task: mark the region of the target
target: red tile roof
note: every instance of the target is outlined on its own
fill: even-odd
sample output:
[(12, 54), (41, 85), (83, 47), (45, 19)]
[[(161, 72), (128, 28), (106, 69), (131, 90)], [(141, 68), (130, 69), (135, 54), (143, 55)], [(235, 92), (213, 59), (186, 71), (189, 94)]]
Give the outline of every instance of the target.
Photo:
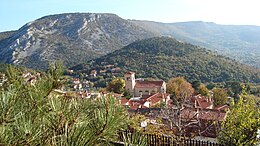
[(126, 98), (122, 98), (120, 99), (121, 105), (126, 105), (126, 104), (129, 100), (126, 99)]
[[(170, 95), (167, 93), (156, 93), (156, 94), (145, 96), (144, 96), (141, 98), (133, 98), (128, 101), (129, 105), (131, 109), (136, 109), (137, 107), (140, 108), (149, 108), (145, 106), (144, 105), (146, 101), (147, 103), (147, 101), (151, 103), (151, 107), (152, 106), (157, 103), (158, 103), (162, 100), (167, 98)], [(124, 102), (122, 101), (126, 99), (122, 98), (121, 98), (121, 104)]]
[(141, 81), (137, 80), (136, 83), (135, 87), (138, 88), (148, 88), (161, 87), (163, 85), (164, 81)]
[(170, 95), (167, 93), (158, 93), (151, 95), (151, 96), (146, 98), (146, 101), (149, 101), (154, 104), (155, 103), (157, 103), (163, 99), (165, 99)]
[(134, 74), (136, 73), (134, 72), (128, 72), (124, 74), (128, 75), (127, 74), (129, 75)]
[(131, 109), (136, 109), (141, 107), (146, 101), (141, 99), (136, 100), (138, 99), (130, 99), (128, 102)]
[(229, 110), (229, 106), (227, 105), (218, 105), (220, 106), (215, 106), (214, 109), (219, 110), (226, 110), (224, 111)]
[(205, 109), (203, 110), (197, 110), (193, 108), (183, 108), (185, 109), (181, 110), (181, 117), (184, 119), (192, 119), (198, 117), (198, 119), (203, 120), (217, 121), (221, 121), (225, 120), (227, 114), (228, 113), (222, 110)]
[(194, 105), (195, 101), (197, 105), (198, 104), (197, 106), (201, 107), (202, 109), (206, 109), (211, 108), (212, 104), (210, 100), (207, 99), (208, 97), (203, 96), (199, 94), (199, 95), (194, 96), (190, 98), (190, 100)]

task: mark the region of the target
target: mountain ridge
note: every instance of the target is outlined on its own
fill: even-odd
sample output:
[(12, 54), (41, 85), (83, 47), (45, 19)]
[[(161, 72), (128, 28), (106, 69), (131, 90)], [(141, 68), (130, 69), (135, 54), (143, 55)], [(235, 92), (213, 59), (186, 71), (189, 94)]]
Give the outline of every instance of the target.
[(212, 22), (194, 21), (189, 22), (167, 23), (163, 23), (150, 21), (146, 21), (134, 20), (132, 22), (141, 27), (148, 30), (156, 29), (157, 32), (161, 32), (161, 34), (171, 36), (179, 40), (202, 46), (207, 48), (213, 51), (215, 51), (222, 55), (228, 56), (235, 59), (240, 62), (259, 68), (260, 68), (260, 26), (250, 25), (220, 25)]
[[(120, 48), (136, 40), (154, 36), (154, 34), (143, 29), (121, 18), (114, 14), (104, 13), (68, 13), (56, 15), (46, 16), (26, 24), (8, 38), (4, 40), (6, 42), (1, 41), (0, 46), (0, 53), (2, 62), (11, 63), (18, 65), (23, 65), (32, 68), (47, 68), (48, 62), (50, 62), (61, 59), (65, 65), (70, 66), (77, 64), (77, 63), (86, 61), (108, 53), (112, 51)], [(43, 66), (39, 66), (40, 63)]]
[(115, 14), (107, 13), (67, 13), (45, 16), (28, 23), (16, 31), (0, 33), (0, 61), (6, 63), (25, 66), (31, 68), (46, 69), (49, 62), (60, 60), (68, 67), (96, 58), (121, 48), (135, 41), (158, 36), (171, 36), (181, 41), (187, 42), (205, 47), (222, 55), (224, 55), (246, 64), (260, 68), (260, 26), (240, 25), (241, 26), (232, 25), (221, 25), (211, 22), (196, 21), (173, 23), (166, 23), (150, 21), (132, 20), (126, 20), (121, 18)]

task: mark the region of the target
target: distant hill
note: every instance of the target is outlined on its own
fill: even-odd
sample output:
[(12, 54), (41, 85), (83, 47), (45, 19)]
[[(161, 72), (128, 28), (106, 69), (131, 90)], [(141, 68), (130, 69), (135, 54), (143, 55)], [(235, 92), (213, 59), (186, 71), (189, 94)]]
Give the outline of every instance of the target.
[(242, 63), (246, 63), (246, 64), (260, 68), (260, 26), (232, 25), (219, 25), (215, 23), (198, 21), (187, 22), (175, 23), (161, 23), (157, 22), (147, 21), (132, 20), (130, 21), (141, 27), (149, 31), (153, 31), (162, 35), (166, 35), (171, 36), (179, 40), (206, 47), (211, 50), (216, 51), (220, 54), (233, 58)]
[(216, 82), (229, 81), (260, 82), (260, 71), (251, 67), (242, 64), (223, 56), (217, 54), (200, 47), (183, 42), (181, 42), (169, 37), (157, 37), (153, 38), (137, 41), (121, 49), (108, 54), (92, 61), (86, 64), (82, 64), (71, 68), (80, 72), (89, 72), (92, 70), (96, 70), (100, 73), (105, 70), (108, 74), (114, 70), (108, 70), (107, 67), (112, 65), (114, 68), (118, 68), (122, 69), (117, 73), (122, 74), (128, 71), (132, 71), (136, 72), (138, 77), (151, 78), (157, 78), (167, 80), (172, 77), (183, 76), (190, 81), (200, 80), (203, 82), (208, 82), (212, 81)]
[(0, 41), (1, 41), (9, 37), (17, 31), (7, 31), (5, 32), (0, 32)]
[(113, 14), (77, 13), (70, 13), (68, 14), (63, 14), (47, 16), (26, 24), (18, 30), (12, 33), (10, 33), (2, 37), (3, 39), (0, 43), (0, 61), (7, 63), (11, 63), (16, 65), (20, 65), (32, 68), (45, 69), (47, 68), (49, 62), (56, 60), (62, 60), (66, 66), (70, 67), (76, 64), (84, 62), (106, 54), (113, 51), (121, 48), (139, 39), (148, 38), (154, 36), (154, 34), (136, 25)]

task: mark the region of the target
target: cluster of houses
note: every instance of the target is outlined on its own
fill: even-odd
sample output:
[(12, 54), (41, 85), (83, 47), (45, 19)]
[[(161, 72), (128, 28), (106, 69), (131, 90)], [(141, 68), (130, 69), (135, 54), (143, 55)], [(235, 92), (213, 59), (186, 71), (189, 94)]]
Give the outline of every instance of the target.
[(70, 84), (69, 88), (75, 91), (86, 90), (87, 90), (91, 87), (91, 83), (92, 81), (97, 79), (99, 76), (103, 76), (108, 74), (108, 73), (112, 76), (118, 76), (121, 71), (122, 71), (121, 68), (115, 67), (113, 66), (115, 65), (107, 64), (109, 65), (105, 65), (102, 69), (98, 71), (96, 70), (92, 70), (88, 73), (82, 73), (84, 80), (82, 80), (80, 79), (78, 74), (77, 74), (73, 72), (75, 71), (70, 69), (65, 72), (70, 76), (73, 77), (71, 81), (70, 80)]
[[(229, 111), (229, 106), (225, 105), (218, 106), (214, 106), (213, 102), (211, 97), (207, 97), (200, 95), (195, 95), (188, 98), (180, 105), (176, 105), (170, 97), (170, 94), (166, 93), (166, 83), (160, 80), (156, 81), (147, 81), (143, 79), (135, 79), (135, 72), (128, 72), (124, 75), (125, 83), (125, 89), (129, 91), (133, 98), (128, 99), (124, 98), (121, 94), (113, 95), (119, 99), (121, 105), (127, 107), (130, 114), (141, 114), (147, 117), (147, 121), (151, 124), (156, 124), (156, 120), (159, 116), (163, 118), (163, 123), (166, 125), (168, 130), (174, 131), (177, 133), (181, 132), (177, 130), (181, 127), (182, 131), (185, 136), (189, 136), (198, 135), (206, 137), (211, 137), (215, 138), (220, 127), (221, 122), (224, 121)], [(57, 90), (56, 92), (63, 94), (67, 98), (71, 98), (78, 97), (83, 98), (102, 97), (101, 93), (91, 93), (83, 90), (79, 90), (72, 92), (68, 92)], [(26, 82), (33, 85), (41, 75), (37, 73), (34, 75), (28, 72), (27, 72), (22, 75)], [(90, 83), (82, 83), (79, 78), (73, 78), (72, 83), (73, 88), (77, 89), (81, 89)], [(94, 77), (97, 72), (92, 72)], [(5, 77), (3, 74), (2, 81)], [(179, 120), (179, 123), (174, 122)], [(166, 109), (172, 109), (167, 111)]]
[[(229, 106), (225, 105), (218, 106), (214, 106), (213, 103), (214, 102), (211, 97), (207, 97), (200, 95), (195, 95), (188, 98), (180, 105), (176, 105), (170, 97), (170, 94), (166, 93), (166, 83), (160, 80), (154, 81), (147, 81), (143, 79), (135, 79), (135, 72), (128, 72), (124, 75), (125, 83), (125, 89), (129, 91), (133, 98), (127, 99), (119, 94), (113, 96), (117, 97), (121, 105), (127, 107), (130, 114), (141, 114), (147, 117), (147, 121), (151, 124), (156, 124), (156, 120), (158, 116), (162, 117), (164, 123), (167, 127), (168, 130), (174, 131), (177, 133), (181, 132), (177, 130), (181, 127), (183, 134), (186, 136), (201, 135), (199, 136), (211, 137), (215, 138), (220, 127), (221, 122), (224, 121), (229, 111)], [(55, 91), (63, 95), (67, 98), (71, 98), (78, 97), (83, 98), (102, 97), (101, 93), (91, 93), (81, 89), (89, 86), (89, 82), (81, 82), (79, 78), (73, 78), (71, 86), (77, 90), (73, 92), (68, 92), (59, 90)], [(39, 78), (42, 77), (40, 73), (33, 74), (29, 72), (27, 72), (22, 75), (25, 81), (26, 82), (32, 85), (34, 85)], [(0, 75), (1, 82), (4, 82), (6, 79), (5, 75)], [(94, 77), (97, 73), (96, 71), (92, 71), (91, 74)], [(166, 109), (172, 109), (167, 111)], [(180, 121), (177, 123), (174, 121)]]
[[(129, 112), (137, 114), (141, 114), (147, 116), (148, 121), (154, 121), (158, 116), (162, 116), (166, 125), (168, 125), (168, 129), (174, 131), (181, 132), (175, 129), (182, 127), (183, 133), (187, 136), (198, 135), (207, 137), (211, 137), (215, 138), (220, 127), (221, 122), (224, 121), (229, 111), (229, 105), (214, 106), (213, 103), (214, 102), (211, 97), (207, 97), (200, 95), (195, 95), (188, 98), (182, 103), (179, 105), (174, 104), (169, 95), (166, 91), (166, 83), (163, 81), (145, 81), (142, 79), (135, 79), (135, 72), (129, 72), (124, 75), (126, 85), (125, 88), (134, 96), (130, 99), (122, 98), (120, 100), (121, 105), (125, 106), (129, 108)], [(170, 109), (172, 110), (166, 112), (165, 109)], [(179, 121), (178, 124), (173, 121)]]
[(86, 81), (82, 81), (78, 78), (72, 78), (70, 85), (70, 88), (76, 91), (82, 91), (88, 89), (90, 86), (90, 81), (84, 80)]
[[(170, 97), (170, 94), (166, 93), (166, 83), (160, 80), (156, 81), (147, 81), (143, 79), (135, 79), (135, 72), (128, 72), (124, 75), (125, 83), (125, 89), (129, 91), (133, 98), (127, 99), (119, 94), (113, 94), (113, 96), (119, 99), (120, 104), (128, 108), (129, 114), (141, 114), (147, 117), (147, 121), (151, 124), (156, 124), (156, 120), (159, 116), (163, 118), (163, 123), (167, 126), (167, 130), (174, 131), (177, 133), (181, 133), (177, 129), (181, 127), (182, 131), (185, 136), (191, 136), (198, 135), (206, 137), (210, 137), (214, 138), (216, 137), (222, 121), (224, 121), (229, 111), (229, 105), (214, 106), (212, 98), (200, 95), (194, 95), (188, 98), (180, 105), (176, 105)], [(88, 99), (94, 97), (102, 97), (101, 93), (93, 93), (85, 91), (75, 91), (73, 92), (63, 92), (64, 96), (68, 98), (79, 97)], [(72, 83), (77, 85), (81, 84), (80, 79), (74, 78)], [(173, 121), (181, 121), (177, 124)], [(96, 72), (91, 72), (94, 76)], [(171, 109), (167, 111), (166, 109)]]
[(8, 81), (7, 80), (6, 75), (2, 73), (0, 73), (0, 87), (3, 86), (4, 82)]
[[(38, 72), (33, 74), (34, 73), (29, 72), (31, 71), (27, 71), (22, 74), (22, 79), (23, 77), (24, 83), (26, 83), (32, 85), (36, 85), (34, 84), (38, 81), (37, 80), (41, 78), (42, 74)], [(2, 85), (8, 80), (6, 74), (2, 73), (0, 73), (0, 86), (4, 86)]]
[(25, 82), (30, 84), (33, 85), (36, 83), (37, 79), (41, 78), (41, 73), (37, 72), (36, 74), (32, 74), (31, 72), (26, 72), (22, 74), (23, 79), (24, 77)]

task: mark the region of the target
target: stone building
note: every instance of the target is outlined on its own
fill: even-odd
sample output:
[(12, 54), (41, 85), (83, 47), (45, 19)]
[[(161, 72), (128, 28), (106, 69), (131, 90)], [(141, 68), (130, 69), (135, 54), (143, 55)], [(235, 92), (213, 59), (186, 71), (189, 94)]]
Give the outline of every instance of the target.
[(125, 75), (125, 79), (126, 87), (125, 85), (126, 90), (127, 90), (135, 97), (141, 97), (145, 95), (145, 96), (150, 95), (157, 93), (166, 93), (166, 84), (165, 82), (161, 80), (157, 81), (145, 81), (142, 79), (135, 79), (135, 73), (133, 72), (127, 72)]

